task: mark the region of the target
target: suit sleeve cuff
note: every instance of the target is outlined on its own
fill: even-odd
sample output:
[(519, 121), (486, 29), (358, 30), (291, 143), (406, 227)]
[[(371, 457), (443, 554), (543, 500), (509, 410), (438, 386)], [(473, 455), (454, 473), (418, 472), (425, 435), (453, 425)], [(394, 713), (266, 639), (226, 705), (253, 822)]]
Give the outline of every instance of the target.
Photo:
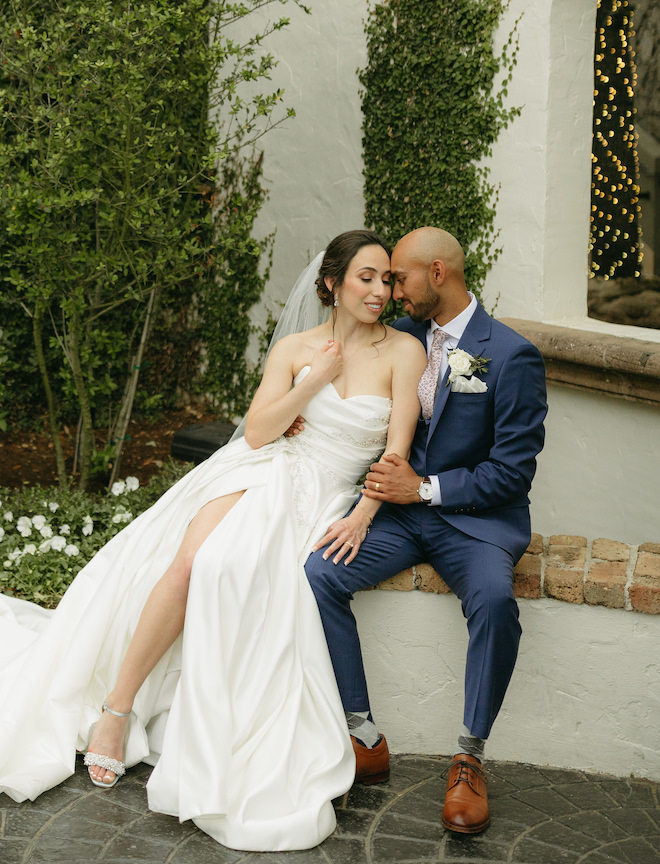
[(429, 478), (431, 483), (433, 494), (430, 503), (431, 506), (441, 506), (442, 502), (442, 497), (440, 488), (439, 477), (436, 475), (430, 475)]

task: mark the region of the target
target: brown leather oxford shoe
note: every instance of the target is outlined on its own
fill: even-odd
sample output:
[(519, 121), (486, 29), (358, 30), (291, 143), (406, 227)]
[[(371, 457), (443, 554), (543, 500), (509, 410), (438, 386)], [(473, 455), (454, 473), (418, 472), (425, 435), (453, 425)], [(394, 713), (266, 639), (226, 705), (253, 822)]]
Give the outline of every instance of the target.
[(351, 739), (356, 759), (356, 771), (355, 782), (360, 781), (365, 785), (370, 785), (386, 781), (390, 775), (390, 755), (385, 736), (381, 736), (379, 743), (371, 749), (364, 746), (351, 735)]
[(487, 778), (477, 758), (467, 754), (456, 754), (453, 759), (448, 775), (447, 789), (442, 816), (442, 822), (445, 828), (454, 832), (470, 834), (478, 833), (486, 829), (490, 823), (487, 795)]

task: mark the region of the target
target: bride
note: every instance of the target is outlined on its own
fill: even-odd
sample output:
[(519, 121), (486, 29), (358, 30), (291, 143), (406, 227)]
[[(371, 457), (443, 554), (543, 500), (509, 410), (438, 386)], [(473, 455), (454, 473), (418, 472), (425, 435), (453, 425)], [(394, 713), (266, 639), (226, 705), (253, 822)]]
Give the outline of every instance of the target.
[[(377, 234), (353, 230), (337, 237), (297, 281), (282, 318), (297, 321), (330, 305), (331, 315), (326, 322), (278, 340), (268, 357), (263, 378), (246, 417), (245, 432), (192, 471), (106, 545), (79, 573), (54, 613), (0, 594), (0, 790), (15, 800), (33, 799), (74, 773), (76, 751), (85, 751), (91, 782), (107, 789), (115, 784), (129, 766), (143, 760), (155, 766), (147, 785), (149, 808), (193, 822), (225, 846), (250, 851), (307, 849), (323, 841), (336, 827), (332, 801), (354, 783), (354, 757), (317, 608), (302, 568), (307, 556), (331, 524), (337, 564), (349, 565), (365, 536), (379, 503), (362, 497), (347, 517), (341, 519), (360, 492), (355, 482), (384, 450), (407, 457), (419, 411), (416, 386), (427, 360), (419, 341), (378, 322), (390, 294), (389, 252)], [(304, 431), (283, 436), (304, 413)]]

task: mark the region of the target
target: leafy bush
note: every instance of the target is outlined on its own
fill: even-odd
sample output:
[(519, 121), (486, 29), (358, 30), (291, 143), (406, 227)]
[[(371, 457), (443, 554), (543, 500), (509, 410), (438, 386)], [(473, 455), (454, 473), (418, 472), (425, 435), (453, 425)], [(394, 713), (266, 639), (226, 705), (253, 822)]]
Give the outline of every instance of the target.
[(4, 331), (0, 326), (0, 432), (7, 432), (7, 420), (8, 412), (6, 404), (7, 395), (8, 391), (5, 371), (10, 359), (7, 345), (4, 336)]
[(135, 476), (116, 482), (108, 495), (92, 495), (78, 490), (33, 486), (18, 490), (0, 488), (0, 590), (4, 593), (32, 601), (49, 608), (54, 607), (79, 570), (119, 531), (154, 502), (193, 466), (188, 464), (171, 461), (143, 487)]
[[(80, 418), (80, 486), (84, 489), (94, 462), (94, 430), (100, 423), (108, 424), (108, 443), (119, 455), (135, 400), (142, 364), (155, 357), (148, 349), (154, 326), (172, 350), (184, 341), (176, 356), (196, 359), (184, 340), (167, 339), (162, 328), (178, 320), (178, 309), (194, 310), (196, 297), (216, 293), (219, 280), (228, 305), (236, 304), (233, 316), (224, 315), (224, 339), (230, 352), (220, 350), (226, 366), (248, 343), (242, 316), (262, 284), (255, 274), (263, 246), (250, 236), (255, 210), (262, 201), (259, 155), (243, 149), (292, 113), (281, 110), (281, 91), (254, 93), (254, 82), (264, 82), (274, 64), (272, 56), (261, 53), (263, 39), (289, 22), (275, 17), (243, 41), (232, 38), (231, 23), (270, 3), (281, 5), (288, 0), (135, 0), (129, 5), (112, 0), (71, 0), (65, 5), (33, 0), (7, 0), (0, 9), (0, 282), (5, 286), (0, 304), (4, 328), (11, 331), (14, 344), (30, 351), (12, 355), (13, 398), (46, 404), (61, 486), (67, 483), (59, 433), (63, 421)], [(244, 383), (240, 367), (234, 380), (222, 381), (226, 403), (244, 399)], [(140, 400), (153, 411), (155, 394), (152, 391)], [(173, 363), (191, 373), (195, 363)], [(152, 376), (151, 382), (166, 386), (164, 377)]]

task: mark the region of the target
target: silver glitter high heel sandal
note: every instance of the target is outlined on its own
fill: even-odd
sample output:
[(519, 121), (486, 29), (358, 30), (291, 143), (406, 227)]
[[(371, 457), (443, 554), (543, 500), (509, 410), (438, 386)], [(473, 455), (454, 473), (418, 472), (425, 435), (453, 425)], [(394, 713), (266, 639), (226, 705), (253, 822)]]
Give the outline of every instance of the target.
[[(112, 788), (123, 775), (127, 772), (123, 762), (104, 755), (91, 752), (88, 751), (84, 758), (84, 763), (86, 767), (95, 766), (100, 767), (113, 772), (116, 776), (110, 784), (96, 779), (90, 775), (90, 780), (95, 786), (103, 788)], [(106, 711), (115, 716), (122, 718), (128, 717), (134, 712), (122, 713), (109, 708), (105, 700), (101, 711)]]

